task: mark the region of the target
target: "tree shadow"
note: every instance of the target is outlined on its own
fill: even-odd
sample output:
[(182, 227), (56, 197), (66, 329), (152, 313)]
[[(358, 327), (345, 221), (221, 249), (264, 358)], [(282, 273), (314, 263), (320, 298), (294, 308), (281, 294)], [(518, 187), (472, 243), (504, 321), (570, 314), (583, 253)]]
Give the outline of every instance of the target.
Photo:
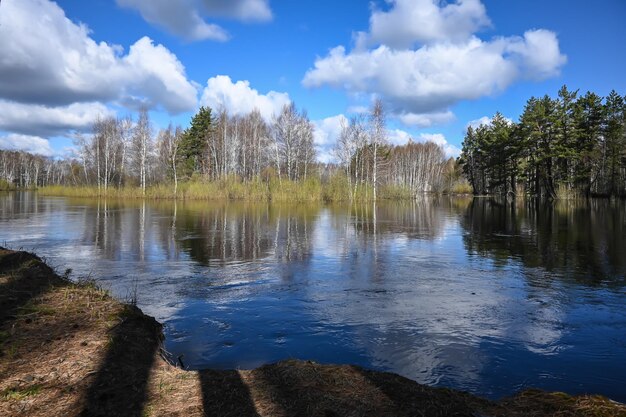
[(67, 284), (64, 280), (56, 275), (52, 269), (41, 261), (37, 256), (26, 252), (14, 252), (0, 247), (0, 277), (4, 277), (0, 284), (0, 328), (4, 327), (7, 321), (15, 319), (19, 309), (27, 305), (29, 301), (43, 294), (54, 286), (59, 286)]
[[(109, 331), (109, 338), (104, 359), (92, 382), (87, 390), (81, 415), (86, 416), (122, 416), (141, 417), (147, 397), (147, 387), (151, 369), (162, 339), (161, 325), (152, 318), (144, 315), (140, 310), (132, 306), (125, 306), (118, 315), (119, 323)], [(28, 324), (31, 320), (36, 322), (41, 314), (45, 314), (45, 305), (41, 311), (39, 306), (34, 304), (31, 308), (29, 303), (53, 289), (69, 285), (69, 281), (59, 276), (36, 255), (24, 252), (6, 250), (0, 247), (0, 329), (4, 328), (19, 317)], [(73, 322), (62, 321), (52, 323), (44, 321), (42, 326), (47, 326), (38, 331), (36, 326), (30, 329), (30, 334), (38, 334), (42, 339), (73, 338), (81, 325)], [(42, 346), (37, 352), (45, 351), (46, 346)]]
[(367, 381), (385, 395), (392, 404), (393, 415), (400, 416), (464, 416), (472, 417), (481, 414), (480, 410), (488, 409), (492, 405), (487, 401), (463, 392), (442, 388), (429, 387), (407, 379), (399, 375), (385, 372), (377, 372), (355, 367)]
[(256, 410), (248, 388), (237, 371), (233, 370), (225, 371), (203, 370), (198, 372), (201, 385), (204, 416), (212, 416), (233, 417), (237, 416), (248, 417), (260, 417)]
[(119, 416), (138, 417), (142, 416), (147, 398), (147, 387), (152, 366), (161, 343), (161, 325), (152, 318), (142, 314), (140, 310), (132, 306), (126, 306), (120, 317), (121, 321), (111, 332), (110, 341), (106, 355), (98, 372), (86, 395), (86, 403), (80, 416)]
[(272, 415), (335, 417), (344, 416), (392, 416), (386, 404), (377, 397), (365, 380), (357, 374), (352, 367), (343, 366), (321, 365), (306, 361), (288, 360), (270, 365), (266, 365), (251, 371), (253, 378), (252, 388), (255, 394)]

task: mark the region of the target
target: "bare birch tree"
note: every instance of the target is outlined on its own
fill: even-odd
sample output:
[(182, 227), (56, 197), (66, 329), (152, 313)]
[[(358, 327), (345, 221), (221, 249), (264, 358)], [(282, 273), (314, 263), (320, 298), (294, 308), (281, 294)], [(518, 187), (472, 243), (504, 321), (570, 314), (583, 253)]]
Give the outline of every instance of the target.
[(142, 193), (145, 194), (146, 186), (147, 171), (149, 163), (149, 153), (152, 148), (152, 130), (147, 109), (143, 107), (140, 112), (138, 120), (133, 132), (132, 146), (133, 154), (133, 159), (135, 166), (138, 170), (139, 178), (139, 184), (142, 190)]

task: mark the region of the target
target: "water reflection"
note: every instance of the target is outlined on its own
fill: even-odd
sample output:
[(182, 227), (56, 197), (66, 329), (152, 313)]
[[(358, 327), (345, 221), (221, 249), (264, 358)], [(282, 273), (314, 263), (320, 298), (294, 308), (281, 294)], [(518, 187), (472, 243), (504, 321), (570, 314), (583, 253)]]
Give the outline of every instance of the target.
[(136, 291), (140, 307), (166, 324), (167, 348), (193, 367), (247, 368), (290, 357), (327, 362), (352, 363), (396, 372), (421, 382), (450, 386), (494, 397), (508, 394), (526, 385), (574, 392), (595, 391), (626, 401), (618, 380), (626, 373), (626, 301), (625, 293), (626, 209), (623, 202), (564, 202), (551, 207), (522, 202), (513, 204), (486, 199), (426, 199), (414, 202), (367, 205), (293, 205), (196, 202), (95, 201), (41, 198), (29, 192), (1, 195), (0, 233), (9, 246), (33, 248), (61, 267), (74, 267), (76, 276), (90, 275), (122, 297)]
[(514, 259), (520, 259), (526, 267), (557, 271), (557, 278), (572, 279), (591, 284), (604, 282), (610, 285), (622, 285), (626, 268), (626, 206), (624, 201), (595, 200), (591, 201), (559, 201), (555, 205), (529, 201), (513, 203), (487, 199), (474, 199), (462, 219), (462, 226), (467, 232), (463, 237), (468, 252), (492, 258), (500, 266)]

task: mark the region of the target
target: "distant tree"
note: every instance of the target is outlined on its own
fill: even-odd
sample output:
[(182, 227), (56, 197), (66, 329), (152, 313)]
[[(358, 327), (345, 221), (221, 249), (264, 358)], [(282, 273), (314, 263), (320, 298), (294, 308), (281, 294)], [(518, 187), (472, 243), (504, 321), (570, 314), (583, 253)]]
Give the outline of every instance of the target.
[(132, 143), (132, 158), (138, 170), (139, 184), (144, 194), (146, 190), (149, 160), (153, 148), (152, 129), (147, 108), (142, 108), (139, 115), (138, 121), (133, 130)]
[(309, 120), (306, 112), (299, 113), (295, 105), (292, 103), (284, 106), (280, 114), (274, 120), (272, 128), (274, 143), (274, 149), (275, 163), (280, 178), (283, 171), (289, 180), (305, 179), (308, 173), (309, 167), (315, 160), (315, 150), (313, 142), (313, 126)]
[(201, 106), (197, 114), (193, 116), (190, 127), (183, 133), (179, 146), (178, 151), (180, 171), (183, 176), (190, 177), (195, 173), (201, 173), (204, 160), (203, 161), (212, 132), (213, 122), (210, 108)]
[(605, 147), (605, 182), (604, 193), (613, 197), (621, 193), (624, 188), (623, 183), (624, 177), (621, 178), (621, 172), (624, 167), (624, 159), (626, 156), (626, 149), (625, 132), (626, 107), (624, 99), (614, 89), (606, 99), (604, 115), (605, 115), (605, 122), (603, 128), (603, 132)]
[(377, 200), (378, 176), (379, 154), (378, 150), (380, 146), (384, 146), (387, 142), (386, 117), (382, 101), (378, 98), (374, 103), (369, 116), (369, 133), (370, 143), (373, 150), (373, 168), (372, 172), (373, 192), (373, 199)]
[(574, 161), (574, 182), (585, 196), (590, 196), (596, 184), (601, 171), (600, 166), (601, 165), (602, 153), (600, 144), (602, 139), (602, 126), (604, 118), (604, 108), (602, 104), (602, 98), (594, 93), (588, 92), (576, 101), (574, 117), (578, 133), (574, 149), (575, 154)]
[(165, 129), (164, 129), (159, 132), (158, 141), (159, 160), (164, 169), (167, 177), (172, 179), (174, 183), (174, 194), (177, 194), (178, 182), (178, 166), (177, 168), (178, 151), (182, 135), (182, 130), (179, 126), (174, 130), (171, 124)]

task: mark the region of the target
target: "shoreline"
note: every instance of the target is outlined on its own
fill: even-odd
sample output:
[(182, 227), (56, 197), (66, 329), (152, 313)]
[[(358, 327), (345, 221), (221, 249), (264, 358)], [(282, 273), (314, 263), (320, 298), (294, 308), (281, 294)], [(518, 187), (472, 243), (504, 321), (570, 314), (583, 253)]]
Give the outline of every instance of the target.
[(120, 302), (91, 282), (74, 283), (56, 273), (34, 254), (0, 248), (0, 415), (13, 416), (236, 416), (358, 416), (362, 415), (381, 416), (423, 415), (434, 416), (549, 416), (626, 416), (626, 406), (596, 395), (573, 396), (530, 389), (508, 398), (492, 401), (452, 389), (430, 387), (391, 373), (373, 371), (350, 365), (321, 365), (310, 361), (288, 360), (250, 370), (214, 370), (186, 371), (172, 365), (162, 350), (162, 325), (134, 306)]

